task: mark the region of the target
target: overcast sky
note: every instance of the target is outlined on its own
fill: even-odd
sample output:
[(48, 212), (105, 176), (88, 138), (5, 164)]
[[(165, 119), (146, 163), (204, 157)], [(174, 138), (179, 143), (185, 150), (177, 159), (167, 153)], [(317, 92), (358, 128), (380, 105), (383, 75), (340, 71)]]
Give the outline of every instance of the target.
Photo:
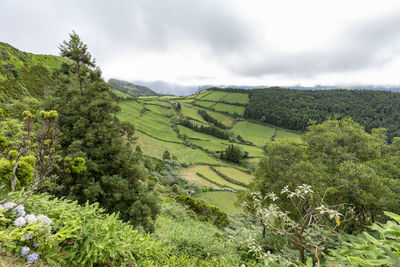
[(106, 79), (114, 77), (130, 81), (161, 81), (183, 85), (221, 84), (230, 85), (296, 85), (309, 86), (318, 85), (400, 85), (400, 1), (334, 0), (292, 0), (269, 1), (265, 0), (155, 0), (71, 0), (65, 1), (43, 0), (0, 0), (0, 40), (9, 43), (21, 50), (40, 54), (58, 54), (57, 44), (68, 38), (68, 34), (74, 29), (88, 45)]

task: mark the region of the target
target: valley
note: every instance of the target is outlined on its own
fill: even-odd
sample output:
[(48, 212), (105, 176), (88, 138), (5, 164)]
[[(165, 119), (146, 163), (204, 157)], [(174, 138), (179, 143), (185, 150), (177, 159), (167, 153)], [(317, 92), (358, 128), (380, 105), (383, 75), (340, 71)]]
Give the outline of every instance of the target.
[[(147, 96), (120, 101), (121, 112), (118, 117), (123, 121), (131, 122), (135, 126), (137, 133), (137, 143), (141, 148), (144, 155), (160, 160), (165, 150), (169, 151), (172, 157), (176, 157), (183, 167), (181, 172), (184, 178), (204, 189), (225, 188), (237, 191), (247, 190), (253, 178), (253, 173), (259, 160), (265, 156), (264, 147), (275, 139), (283, 139), (300, 141), (301, 132), (296, 132), (273, 126), (249, 121), (242, 117), (245, 108), (248, 103), (248, 93), (216, 91), (209, 89), (193, 95), (182, 97)], [(209, 127), (213, 125), (205, 120), (199, 113), (200, 110), (206, 111), (210, 116), (226, 127), (224, 131), (229, 134), (229, 139), (221, 139), (209, 134), (195, 131), (180, 124), (180, 120), (188, 120), (195, 125)], [(203, 193), (201, 190), (192, 196), (201, 199), (207, 203), (218, 207), (223, 210), (226, 205), (234, 206), (232, 193), (218, 190)], [(232, 144), (240, 147), (249, 154), (237, 164), (228, 161), (224, 161), (219, 158), (219, 154)], [(239, 210), (239, 206), (231, 209)], [(179, 102), (180, 109), (176, 108)]]

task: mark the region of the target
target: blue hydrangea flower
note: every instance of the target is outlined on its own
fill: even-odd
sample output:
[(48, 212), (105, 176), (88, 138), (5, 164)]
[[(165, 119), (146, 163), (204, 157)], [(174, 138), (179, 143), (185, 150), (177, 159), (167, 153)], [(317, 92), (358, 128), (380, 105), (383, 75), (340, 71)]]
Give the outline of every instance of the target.
[(20, 254), (21, 256), (25, 256), (30, 252), (30, 248), (25, 246), (25, 247), (22, 248)]
[(14, 212), (14, 213), (21, 217), (25, 216), (26, 212), (24, 210), (24, 206), (20, 205), (17, 206), (17, 204), (13, 202), (7, 202), (1, 205), (0, 206), (2, 208), (5, 210), (9, 210), (15, 208), (13, 207), (17, 207), (13, 210)]
[(33, 235), (34, 234), (25, 234), (23, 235), (25, 239), (25, 240), (29, 240), (32, 239)]
[(17, 215), (22, 217), (25, 216), (26, 213), (23, 206), (21, 205), (19, 205), (15, 210), (15, 212)]
[(29, 214), (24, 217), (26, 221), (28, 224), (31, 223), (36, 223), (37, 221), (37, 219), (35, 215), (33, 214)]
[(41, 222), (46, 225), (47, 225), (47, 226), (52, 224), (52, 220), (46, 216), (41, 214), (37, 216), (36, 215), (37, 222)]
[(19, 218), (15, 219), (14, 224), (14, 226), (19, 227), (21, 227), (25, 225), (26, 224), (26, 220), (22, 217), (17, 217)]
[(27, 260), (28, 263), (32, 263), (38, 260), (39, 259), (39, 255), (36, 253), (30, 253), (32, 254), (28, 255)]
[(33, 246), (35, 249), (40, 243), (40, 241), (36, 242), (35, 243), (34, 241)]

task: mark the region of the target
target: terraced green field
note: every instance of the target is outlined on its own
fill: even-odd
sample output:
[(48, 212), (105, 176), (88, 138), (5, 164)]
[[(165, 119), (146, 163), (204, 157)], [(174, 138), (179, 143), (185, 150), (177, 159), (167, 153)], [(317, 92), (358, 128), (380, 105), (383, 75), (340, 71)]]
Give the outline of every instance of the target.
[(212, 92), (202, 97), (201, 100), (220, 101), (230, 93), (219, 91), (212, 91)]
[(216, 169), (225, 175), (235, 180), (243, 183), (248, 185), (253, 179), (253, 176), (247, 173), (234, 168), (226, 167), (216, 167)]
[(247, 104), (249, 101), (248, 94), (242, 93), (230, 93), (222, 99), (224, 100), (223, 101), (232, 103)]
[(244, 212), (243, 211), (239, 206), (235, 205), (236, 200), (236, 196), (234, 193), (225, 191), (213, 191), (209, 192), (206, 192), (198, 194), (195, 194), (193, 197), (196, 199), (204, 201), (207, 204), (218, 207), (219, 208), (223, 211), (230, 215), (232, 215), (237, 213)]
[(230, 127), (234, 121), (234, 118), (233, 118), (221, 113), (212, 111), (210, 110), (206, 110), (209, 115), (216, 119), (220, 122), (227, 127)]
[[(214, 91), (204, 91), (199, 94), (188, 97), (168, 99), (172, 97), (140, 97), (138, 101), (132, 100), (119, 102), (122, 110), (118, 117), (123, 121), (132, 122), (136, 128), (137, 143), (145, 155), (160, 159), (166, 149), (172, 156), (176, 156), (179, 162), (190, 166), (181, 170), (183, 177), (189, 181), (201, 186), (214, 188), (224, 186), (239, 190), (248, 190), (248, 189), (229, 182), (212, 170), (209, 166), (215, 166), (216, 170), (230, 178), (248, 185), (253, 180), (253, 176), (243, 171), (256, 169), (259, 160), (265, 156), (262, 146), (270, 141), (275, 132), (275, 128), (246, 121), (236, 121), (240, 120), (221, 112), (235, 113), (242, 115), (246, 107), (214, 102), (220, 100), (227, 102), (246, 104), (248, 100), (248, 95), (243, 93), (229, 93)], [(195, 100), (195, 103), (204, 107), (208, 114), (228, 127), (233, 127), (229, 131), (255, 144), (256, 146), (236, 144), (249, 153), (249, 158), (242, 160), (241, 166), (219, 160), (216, 152), (225, 150), (231, 144), (228, 140), (222, 139), (203, 133), (197, 132), (180, 125), (176, 126), (180, 133), (189, 137), (189, 142), (201, 148), (192, 148), (183, 144), (184, 140), (179, 138), (173, 129), (173, 123), (177, 122), (182, 116), (189, 117), (191, 122), (198, 125), (210, 125), (198, 113), (200, 107), (187, 103)], [(213, 191), (194, 195), (196, 199), (201, 199), (207, 203), (218, 207), (230, 214), (241, 212), (240, 208), (233, 205), (235, 194), (230, 192)], [(285, 139), (300, 141), (300, 135), (294, 132), (278, 128), (274, 140)], [(182, 103), (180, 114), (173, 108), (176, 102)], [(203, 150), (214, 152), (214, 156), (205, 152)], [(210, 107), (215, 110), (207, 109)]]
[(177, 115), (176, 111), (170, 105), (169, 107), (165, 106), (154, 105), (150, 104), (146, 104), (146, 108), (156, 113), (160, 114), (169, 118), (173, 116), (173, 115)]
[[(235, 113), (241, 116), (243, 116), (245, 108), (244, 106), (240, 106), (232, 105), (221, 103), (217, 103), (216, 105), (211, 108), (216, 109), (214, 110), (218, 111), (226, 112), (233, 115)], [(197, 102), (196, 100), (196, 104), (198, 104)]]
[(296, 133), (282, 129), (278, 130), (276, 135), (275, 140), (284, 139), (290, 139), (292, 141), (301, 142), (301, 135), (298, 133)]
[(199, 176), (195, 173), (189, 168), (187, 168), (182, 170), (182, 176), (187, 180), (193, 183), (194, 183), (207, 187), (214, 188), (219, 187), (216, 185), (206, 180)]
[(205, 91), (207, 90), (203, 91), (197, 94), (192, 95), (191, 97), (198, 99), (199, 99), (210, 93), (210, 91)]
[(194, 174), (199, 173), (205, 176), (205, 177), (219, 185), (229, 187), (238, 190), (247, 190), (247, 189), (243, 187), (229, 182), (224, 179), (212, 170), (211, 170), (209, 166), (205, 165), (197, 165), (186, 168), (186, 171), (182, 169), (182, 172), (190, 173)]
[(118, 117), (123, 121), (127, 121), (133, 123), (137, 130), (145, 133), (148, 135), (167, 141), (171, 141), (180, 143), (183, 141), (178, 138), (176, 134), (173, 130), (171, 124), (169, 123), (170, 119), (157, 113), (151, 111), (147, 111), (141, 114), (141, 110), (144, 108), (139, 103), (131, 101), (121, 102), (121, 111)]
[(191, 105), (183, 104), (181, 106), (181, 114), (187, 117), (190, 117), (197, 120), (207, 124), (207, 123), (198, 113), (198, 108), (195, 107)]
[(200, 100), (196, 100), (194, 103), (197, 105), (207, 108), (209, 108), (215, 105), (216, 103), (217, 102), (206, 101)]
[(198, 149), (193, 149), (182, 144), (179, 144), (161, 141), (151, 137), (139, 132), (135, 134), (138, 138), (137, 143), (141, 148), (144, 154), (145, 155), (157, 158), (162, 160), (162, 155), (166, 149), (168, 150), (172, 156), (176, 156), (178, 158), (178, 162), (188, 164), (188, 165), (196, 163), (211, 164), (223, 164), (223, 162), (214, 158), (210, 156), (206, 153)]
[(275, 131), (275, 129), (274, 128), (258, 124), (245, 121), (241, 121), (241, 122), (236, 123), (234, 127), (232, 128), (232, 132), (237, 135), (239, 135), (244, 139), (253, 143), (258, 146), (263, 146), (268, 142), (270, 141)]
[(173, 107), (172, 106), (170, 102), (163, 101), (151, 100), (144, 100), (143, 103), (147, 105), (147, 104), (151, 105), (155, 105), (164, 106), (169, 108)]

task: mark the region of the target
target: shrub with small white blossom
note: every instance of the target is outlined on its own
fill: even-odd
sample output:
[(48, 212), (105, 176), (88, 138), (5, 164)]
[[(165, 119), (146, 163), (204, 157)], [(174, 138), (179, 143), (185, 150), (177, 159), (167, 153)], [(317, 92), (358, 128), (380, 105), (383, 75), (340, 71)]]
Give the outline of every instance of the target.
[[(328, 206), (324, 201), (324, 197), (318, 199), (318, 196), (314, 196), (314, 192), (309, 185), (303, 184), (291, 191), (288, 186), (284, 187), (280, 194), (285, 198), (289, 199), (292, 207), (290, 213), (287, 206), (283, 205), (280, 201), (280, 197), (274, 193), (269, 193), (263, 198), (259, 192), (253, 192), (245, 203), (247, 212), (259, 220), (264, 228), (264, 234), (267, 230), (270, 234), (285, 237), (290, 247), (298, 251), (298, 261), (302, 263), (306, 262), (306, 256), (312, 256), (319, 267), (321, 257), (323, 256), (327, 241), (334, 233), (335, 229), (340, 226), (341, 221), (347, 221), (352, 214), (348, 211), (344, 215), (338, 212), (337, 209), (344, 209), (344, 205)], [(275, 262), (291, 265), (292, 263), (288, 261), (287, 255), (271, 254), (270, 251), (265, 251), (262, 245), (256, 242), (256, 239), (251, 239), (253, 244), (248, 244), (252, 252), (256, 254), (268, 264)]]

